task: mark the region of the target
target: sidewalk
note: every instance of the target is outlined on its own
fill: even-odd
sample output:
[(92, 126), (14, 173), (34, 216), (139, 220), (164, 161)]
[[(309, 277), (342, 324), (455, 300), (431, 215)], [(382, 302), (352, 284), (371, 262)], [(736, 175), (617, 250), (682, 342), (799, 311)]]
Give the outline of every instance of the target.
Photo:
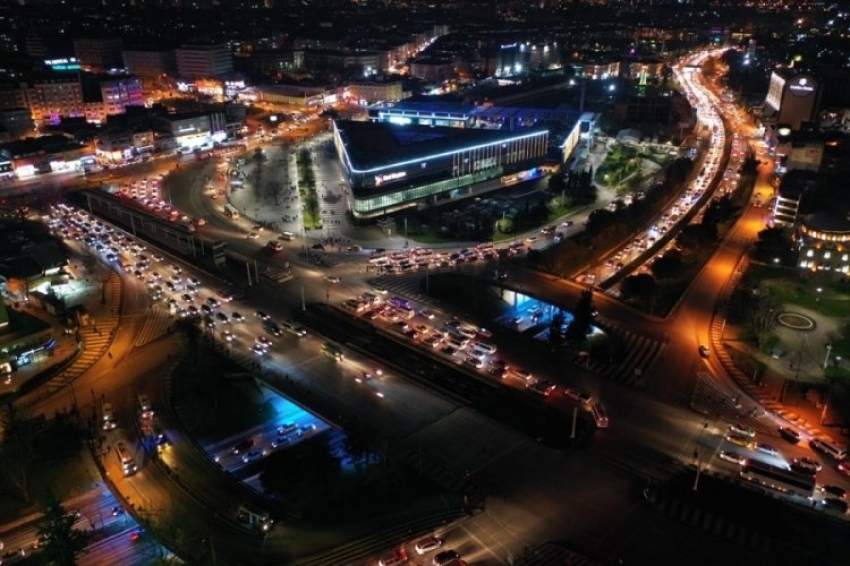
[[(57, 294), (65, 300), (67, 307), (84, 306), (89, 315), (91, 323), (78, 329), (81, 346), (78, 353), (77, 338), (74, 333), (67, 335), (64, 321), (59, 321), (43, 310), (28, 306), (23, 309), (29, 315), (37, 318), (52, 326), (57, 343), (53, 355), (43, 361), (25, 366), (13, 374), (9, 384), (0, 383), (0, 394), (31, 389), (37, 387), (36, 398), (44, 398), (72, 381), (87, 370), (106, 353), (119, 325), (123, 287), (123, 282), (118, 274), (111, 272), (103, 294), (102, 289), (103, 283), (87, 270), (83, 261), (83, 254), (88, 252), (79, 250), (72, 245), (70, 251), (69, 264), (66, 269), (73, 276), (69, 283), (58, 288)], [(46, 380), (44, 384), (35, 383), (40, 378)], [(30, 380), (34, 382), (29, 387), (25, 387)]]
[[(726, 324), (729, 299), (740, 278), (747, 268), (748, 260), (744, 256), (718, 299), (711, 326), (712, 349), (723, 367), (742, 392), (782, 422), (797, 428), (810, 437), (829, 437), (843, 444), (848, 444), (847, 435), (839, 428), (826, 428), (830, 422), (823, 404), (804, 395), (803, 387), (809, 386), (813, 389), (824, 383), (821, 362), (815, 363), (812, 358), (805, 366), (792, 364), (789, 369), (787, 359), (775, 360), (763, 354), (752, 355), (750, 346), (743, 338), (742, 329)], [(799, 333), (806, 336), (805, 340), (817, 345), (829, 342), (825, 334), (832, 326), (818, 324), (819, 331)], [(765, 365), (764, 373), (759, 375), (757, 361)], [(807, 311), (807, 316), (820, 319), (821, 315)], [(794, 311), (802, 310), (794, 306)]]

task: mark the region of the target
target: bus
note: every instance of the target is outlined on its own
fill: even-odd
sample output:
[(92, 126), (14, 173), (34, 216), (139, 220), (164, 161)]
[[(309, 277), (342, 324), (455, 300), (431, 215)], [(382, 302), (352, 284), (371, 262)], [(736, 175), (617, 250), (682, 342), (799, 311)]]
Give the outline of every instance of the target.
[(815, 477), (781, 468), (755, 460), (747, 460), (740, 473), (741, 477), (764, 487), (784, 493), (793, 494), (812, 499), (814, 495), (815, 485)]
[(223, 213), (224, 211), (225, 216), (231, 219), (235, 219), (239, 218), (239, 212), (233, 205), (229, 204), (225, 204), (223, 208)]
[(121, 464), (125, 476), (129, 476), (133, 474), (138, 470), (133, 456), (129, 451), (124, 443), (125, 442), (118, 442), (116, 448), (116, 454), (118, 459)]
[(328, 342), (323, 345), (322, 350), (323, 354), (337, 361), (341, 361), (344, 360), (344, 355), (339, 347), (334, 344)]
[(253, 530), (257, 530), (261, 532), (267, 532), (273, 527), (274, 523), (269, 513), (250, 504), (242, 504), (237, 511), (237, 521), (241, 524)]

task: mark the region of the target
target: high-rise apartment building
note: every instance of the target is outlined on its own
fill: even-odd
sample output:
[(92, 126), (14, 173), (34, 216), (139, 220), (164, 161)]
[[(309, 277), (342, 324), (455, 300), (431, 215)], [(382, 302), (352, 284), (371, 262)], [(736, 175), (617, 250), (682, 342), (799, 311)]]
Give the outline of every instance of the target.
[(121, 38), (79, 38), (73, 40), (76, 57), (84, 69), (93, 72), (101, 72), (123, 68), (123, 42)]
[(233, 71), (233, 63), (231, 51), (226, 44), (210, 44), (206, 45), (183, 45), (175, 51), (178, 75), (181, 78), (190, 80), (219, 77)]

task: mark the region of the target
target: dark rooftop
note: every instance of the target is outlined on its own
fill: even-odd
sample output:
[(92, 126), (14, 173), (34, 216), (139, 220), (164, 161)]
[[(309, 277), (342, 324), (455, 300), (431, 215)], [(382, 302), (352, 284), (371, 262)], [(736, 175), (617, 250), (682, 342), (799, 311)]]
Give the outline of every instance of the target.
[(461, 150), (467, 147), (513, 138), (536, 131), (545, 131), (544, 127), (515, 132), (487, 129), (419, 126), (411, 125), (401, 126), (387, 123), (351, 121), (337, 121), (336, 125), (346, 146), (346, 150), (353, 168), (363, 171), (384, 166), (401, 161), (426, 158), (430, 155)]

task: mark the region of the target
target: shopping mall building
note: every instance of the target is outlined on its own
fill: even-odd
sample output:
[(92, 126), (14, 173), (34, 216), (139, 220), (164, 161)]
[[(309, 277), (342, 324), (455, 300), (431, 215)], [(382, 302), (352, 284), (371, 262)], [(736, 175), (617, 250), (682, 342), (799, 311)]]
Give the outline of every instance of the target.
[(401, 103), (370, 112), (373, 121), (336, 121), (333, 128), (334, 141), (349, 187), (349, 206), (355, 218), (368, 219), (411, 208), (425, 208), (484, 193), (541, 176), (567, 160), (578, 143), (583, 129), (587, 131), (591, 128), (578, 113), (565, 111), (489, 108), (458, 104)]

